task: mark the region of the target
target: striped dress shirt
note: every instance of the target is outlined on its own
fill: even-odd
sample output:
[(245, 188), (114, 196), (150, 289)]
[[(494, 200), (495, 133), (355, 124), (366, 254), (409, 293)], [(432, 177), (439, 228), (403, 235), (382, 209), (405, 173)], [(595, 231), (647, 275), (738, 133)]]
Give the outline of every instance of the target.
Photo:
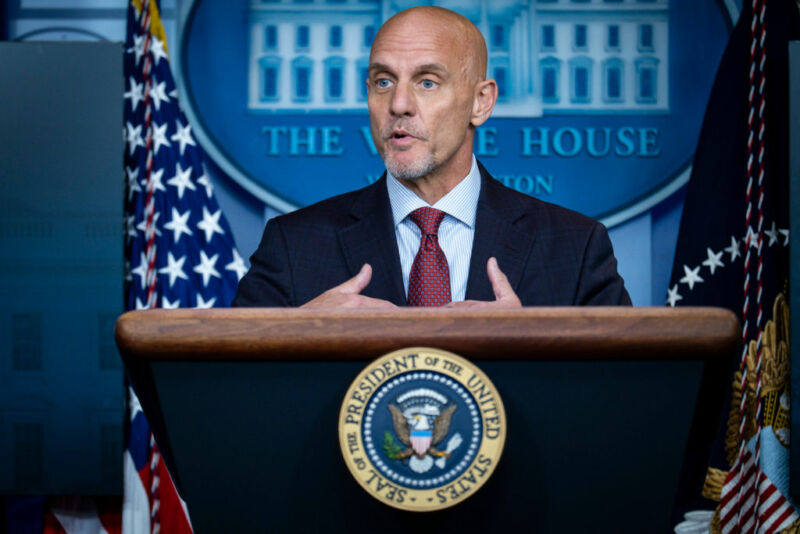
[(407, 217), (411, 212), (421, 207), (433, 207), (446, 213), (438, 232), (438, 240), (447, 260), (450, 274), (451, 296), (453, 301), (461, 301), (465, 299), (468, 273), (471, 256), (478, 199), (480, 191), (481, 178), (474, 155), (471, 168), (467, 176), (435, 204), (431, 206), (403, 185), (387, 171), (387, 185), (389, 198), (392, 210), (401, 265), (405, 292), (408, 296), (409, 276), (414, 259), (419, 249), (421, 238), (421, 232), (418, 226)]

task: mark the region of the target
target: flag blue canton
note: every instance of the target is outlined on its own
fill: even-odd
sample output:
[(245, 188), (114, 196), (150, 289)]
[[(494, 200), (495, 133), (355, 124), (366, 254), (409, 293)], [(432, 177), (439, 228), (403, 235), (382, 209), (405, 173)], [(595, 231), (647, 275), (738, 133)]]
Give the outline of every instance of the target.
[[(135, 7), (130, 5), (124, 59), (125, 92), (124, 97), (124, 123), (126, 196), (125, 203), (126, 309), (191, 307), (204, 308), (229, 306), (239, 280), (246, 271), (246, 265), (236, 249), (230, 228), (213, 195), (213, 187), (204, 167), (202, 151), (192, 134), (192, 129), (179, 106), (177, 89), (171, 73), (164, 42), (143, 30)], [(148, 259), (149, 224), (154, 254)], [(146, 209), (151, 195), (152, 215)], [(149, 86), (145, 67), (149, 62)], [(148, 294), (153, 304), (148, 306)]]

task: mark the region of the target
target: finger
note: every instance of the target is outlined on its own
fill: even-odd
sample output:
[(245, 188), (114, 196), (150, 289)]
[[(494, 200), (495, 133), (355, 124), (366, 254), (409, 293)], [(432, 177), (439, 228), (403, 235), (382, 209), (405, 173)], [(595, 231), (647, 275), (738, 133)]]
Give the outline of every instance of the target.
[(478, 307), (484, 304), (478, 301), (470, 300), (464, 301), (452, 301), (444, 306), (447, 308), (467, 308)]
[(365, 309), (388, 308), (393, 308), (397, 306), (388, 301), (355, 294), (347, 294), (339, 293), (330, 295), (330, 298), (314, 303), (313, 307), (321, 309), (344, 309), (361, 308)]
[(506, 276), (500, 269), (496, 259), (492, 256), (487, 263), (487, 273), (495, 296), (497, 300), (518, 300), (517, 296), (510, 285)]
[(358, 294), (369, 284), (372, 274), (371, 266), (367, 263), (365, 263), (359, 272), (354, 277), (331, 289), (337, 292), (349, 294)]
[(366, 308), (396, 308), (396, 305), (386, 300), (369, 297), (362, 296), (358, 296), (358, 301), (356, 305), (357, 307)]
[(320, 309), (371, 308), (397, 308), (394, 304), (388, 301), (364, 296), (356, 294), (349, 294), (338, 292), (333, 288), (307, 303), (302, 305), (301, 308), (316, 309)]

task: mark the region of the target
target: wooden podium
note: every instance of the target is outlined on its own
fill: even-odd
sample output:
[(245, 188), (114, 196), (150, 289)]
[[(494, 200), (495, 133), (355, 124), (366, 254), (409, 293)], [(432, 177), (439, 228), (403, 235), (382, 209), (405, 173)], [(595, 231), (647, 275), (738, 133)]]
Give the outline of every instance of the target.
[[(462, 311), (439, 309), (398, 309), (394, 311), (316, 311), (292, 309), (162, 310), (128, 312), (117, 321), (116, 338), (127, 370), (197, 532), (587, 532), (672, 532), (674, 503), (680, 488), (699, 492), (707, 459), (702, 444), (713, 439), (740, 338), (739, 322), (731, 312), (710, 308), (564, 308), (493, 311)], [(505, 451), (495, 474), (473, 497), (445, 511), (417, 514), (389, 508), (366, 493), (347, 471), (338, 446), (337, 420), (346, 389), (367, 362), (390, 351), (413, 346), (435, 347), (462, 355), (477, 364), (497, 386), (505, 405), (508, 423)]]

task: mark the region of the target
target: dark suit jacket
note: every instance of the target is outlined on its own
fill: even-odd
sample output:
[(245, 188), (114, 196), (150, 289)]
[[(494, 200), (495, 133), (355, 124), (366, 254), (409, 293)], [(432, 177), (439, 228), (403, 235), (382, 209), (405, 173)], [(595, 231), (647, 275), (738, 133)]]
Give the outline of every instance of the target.
[[(524, 306), (631, 304), (619, 273), (606, 229), (598, 222), (572, 211), (524, 195), (506, 187), (494, 179), (480, 166), (482, 178), (476, 218), (474, 240), (465, 299), (495, 300), (486, 271), (487, 259), (494, 255)], [(352, 277), (368, 262), (373, 268), (372, 280), (362, 294), (387, 300), (397, 305), (407, 305), (392, 215), (384, 178), (361, 190), (334, 197), (300, 210), (271, 219), (266, 226), (260, 245), (251, 258), (251, 268), (239, 283), (233, 306), (299, 306)]]

